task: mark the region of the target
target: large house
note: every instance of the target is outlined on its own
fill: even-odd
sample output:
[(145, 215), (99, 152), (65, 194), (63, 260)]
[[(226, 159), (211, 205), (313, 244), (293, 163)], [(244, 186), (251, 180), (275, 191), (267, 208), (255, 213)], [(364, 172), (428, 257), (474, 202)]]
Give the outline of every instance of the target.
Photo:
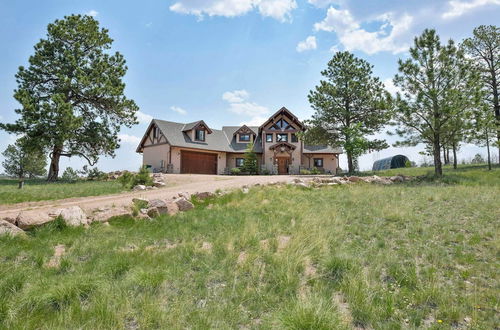
[(298, 174), (301, 169), (309, 169), (316, 168), (325, 173), (336, 173), (339, 162), (340, 149), (324, 146), (312, 146), (306, 145), (298, 138), (297, 133), (304, 131), (306, 127), (284, 106), (259, 127), (247, 126), (225, 126), (220, 130), (212, 129), (202, 120), (186, 124), (153, 119), (148, 128), (136, 151), (143, 154), (143, 164), (156, 172), (179, 173), (216, 174), (228, 174), (232, 168), (237, 168), (243, 165), (245, 151), (249, 143), (253, 144), (253, 150), (257, 155), (258, 163), (261, 173), (280, 174)]

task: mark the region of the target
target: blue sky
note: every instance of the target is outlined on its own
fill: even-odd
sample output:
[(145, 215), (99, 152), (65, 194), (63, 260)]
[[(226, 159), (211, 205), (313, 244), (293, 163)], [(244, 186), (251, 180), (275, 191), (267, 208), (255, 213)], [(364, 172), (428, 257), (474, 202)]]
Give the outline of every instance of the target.
[[(119, 51), (125, 56), (129, 70), (125, 78), (127, 96), (135, 100), (140, 108), (140, 125), (121, 131), (122, 145), (114, 159), (102, 157), (97, 166), (103, 170), (138, 169), (142, 157), (135, 153), (135, 147), (152, 117), (173, 121), (188, 122), (203, 119), (213, 128), (244, 123), (258, 123), (282, 106), (286, 106), (301, 119), (309, 118), (313, 113), (307, 100), (308, 91), (318, 84), (321, 72), (335, 50), (350, 50), (374, 65), (374, 73), (386, 82), (389, 90), (394, 91), (391, 80), (397, 70), (397, 59), (405, 57), (414, 37), (427, 28), (435, 28), (443, 39), (454, 38), (457, 42), (471, 34), (473, 28), (482, 24), (498, 24), (500, 13), (500, 0), (407, 0), (403, 1), (331, 0), (212, 0), (90, 1), (62, 0), (28, 1), (0, 0), (0, 42), (3, 46), (0, 55), (0, 122), (13, 122), (16, 118), (14, 111), (18, 106), (12, 96), (16, 87), (15, 76), (18, 66), (26, 64), (36, 42), (45, 36), (47, 24), (66, 15), (76, 13), (93, 15), (107, 29), (114, 40), (113, 49)], [(419, 162), (423, 158), (417, 154), (423, 147), (410, 148), (394, 148), (360, 157), (361, 169), (369, 169), (374, 160), (396, 153), (402, 153)], [(465, 144), (460, 151), (459, 158), (470, 158), (477, 152), (485, 154), (485, 150)], [(84, 162), (78, 158), (62, 159), (61, 166), (81, 167)], [(0, 151), (16, 138), (0, 131)], [(341, 167), (345, 162), (345, 157), (341, 157)]]

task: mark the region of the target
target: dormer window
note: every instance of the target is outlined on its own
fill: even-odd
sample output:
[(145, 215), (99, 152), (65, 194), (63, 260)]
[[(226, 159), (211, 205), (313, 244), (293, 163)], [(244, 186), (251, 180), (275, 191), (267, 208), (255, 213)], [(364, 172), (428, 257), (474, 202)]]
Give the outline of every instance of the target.
[(284, 119), (280, 119), (269, 129), (274, 130), (293, 130), (294, 128)]
[(250, 142), (251, 137), (250, 134), (239, 134), (239, 140), (242, 142)]
[(198, 141), (205, 141), (205, 130), (200, 129), (196, 129), (195, 132), (195, 140)]

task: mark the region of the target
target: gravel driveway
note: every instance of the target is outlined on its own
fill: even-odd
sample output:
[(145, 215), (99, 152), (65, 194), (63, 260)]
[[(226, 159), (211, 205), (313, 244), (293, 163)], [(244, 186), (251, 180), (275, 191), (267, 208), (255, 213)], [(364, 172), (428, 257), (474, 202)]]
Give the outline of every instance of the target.
[(239, 188), (245, 185), (262, 184), (266, 184), (272, 182), (290, 182), (295, 177), (286, 175), (274, 176), (230, 176), (208, 175), (182, 174), (168, 174), (164, 176), (164, 181), (174, 186), (145, 191), (131, 192), (109, 195), (72, 198), (67, 199), (2, 205), (0, 209), (0, 219), (5, 217), (17, 215), (21, 210), (38, 210), (43, 211), (55, 208), (64, 208), (72, 206), (80, 206), (83, 210), (87, 211), (103, 207), (112, 207), (127, 206), (132, 203), (132, 199), (137, 197), (151, 199), (155, 198), (164, 199), (171, 199), (180, 192), (194, 193), (207, 191), (214, 192), (219, 189), (224, 190)]

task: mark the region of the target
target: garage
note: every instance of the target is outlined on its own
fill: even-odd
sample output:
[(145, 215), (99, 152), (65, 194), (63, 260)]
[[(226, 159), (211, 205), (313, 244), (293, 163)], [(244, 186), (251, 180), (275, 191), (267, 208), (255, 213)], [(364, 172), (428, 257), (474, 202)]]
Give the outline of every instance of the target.
[(181, 173), (202, 174), (217, 174), (217, 154), (195, 152), (189, 151), (181, 151)]

